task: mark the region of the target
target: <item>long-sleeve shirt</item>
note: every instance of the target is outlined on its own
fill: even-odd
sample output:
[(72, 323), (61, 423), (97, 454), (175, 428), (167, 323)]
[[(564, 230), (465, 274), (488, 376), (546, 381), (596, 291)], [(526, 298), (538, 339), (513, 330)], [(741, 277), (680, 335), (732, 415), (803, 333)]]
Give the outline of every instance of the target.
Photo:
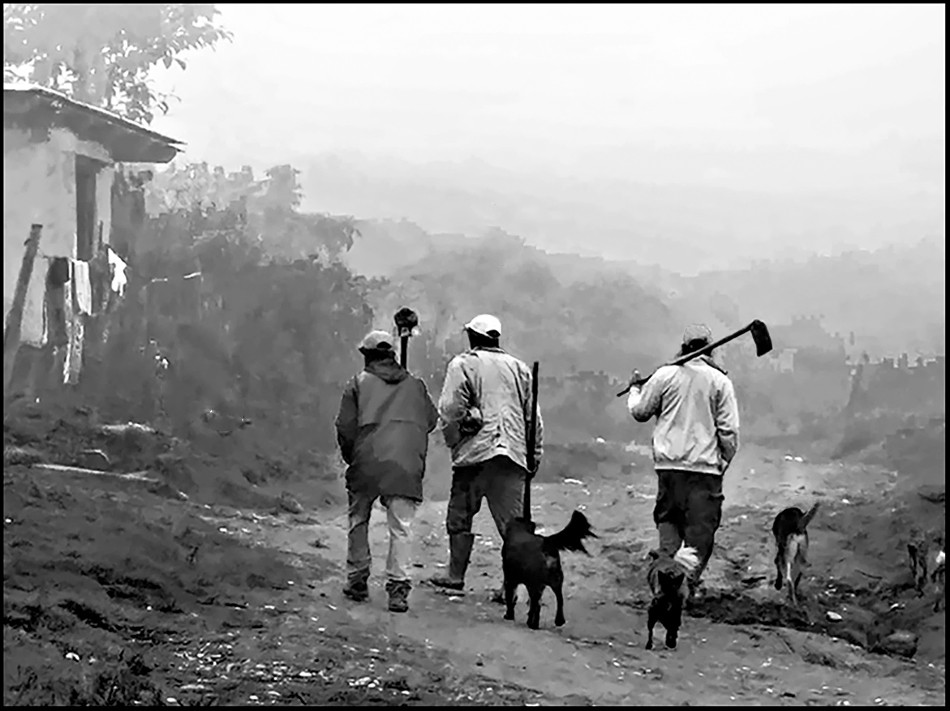
[[(531, 370), (524, 362), (498, 348), (479, 348), (458, 355), (449, 363), (438, 406), (445, 442), (452, 452), (453, 466), (465, 466), (479, 463), (500, 455), (506, 456), (523, 468), (527, 468), (527, 432), (531, 414)], [(540, 463), (543, 452), (543, 422), (539, 407), (535, 445), (535, 464)]]
[(656, 468), (716, 474), (723, 474), (736, 454), (739, 444), (739, 418), (737, 401), (732, 383), (720, 369), (701, 357), (680, 366), (663, 366), (640, 388), (631, 389), (627, 405), (632, 416), (639, 422), (646, 422), (653, 417), (657, 418), (653, 435), (653, 454)]

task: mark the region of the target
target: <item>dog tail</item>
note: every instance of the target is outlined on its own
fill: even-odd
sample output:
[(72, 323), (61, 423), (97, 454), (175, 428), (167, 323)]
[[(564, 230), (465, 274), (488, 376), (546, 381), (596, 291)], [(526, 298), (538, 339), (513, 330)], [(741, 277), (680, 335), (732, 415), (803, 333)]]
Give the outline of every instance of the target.
[(678, 551), (674, 554), (673, 558), (674, 562), (680, 566), (687, 574), (692, 574), (700, 564), (699, 558), (697, 550), (693, 547), (682, 544)]
[(589, 537), (598, 538), (592, 531), (590, 525), (584, 514), (575, 510), (567, 526), (562, 530), (549, 536), (544, 536), (544, 547), (550, 551), (569, 550), (589, 554), (583, 543), (584, 539)]
[(804, 533), (808, 525), (817, 512), (820, 502), (816, 502), (804, 515), (800, 521), (798, 529), (798, 533)]

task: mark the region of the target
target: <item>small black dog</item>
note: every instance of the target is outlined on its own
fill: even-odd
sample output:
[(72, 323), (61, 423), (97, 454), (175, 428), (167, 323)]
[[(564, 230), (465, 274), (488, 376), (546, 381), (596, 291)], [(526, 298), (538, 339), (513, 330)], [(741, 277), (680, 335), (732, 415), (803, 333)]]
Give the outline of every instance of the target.
[(528, 628), (536, 630), (540, 625), (541, 598), (546, 587), (550, 587), (555, 594), (557, 606), (554, 624), (559, 627), (565, 624), (562, 587), (564, 580), (559, 551), (568, 550), (589, 554), (583, 544), (583, 539), (590, 537), (596, 538), (585, 515), (575, 510), (568, 525), (561, 531), (549, 536), (535, 535), (535, 524), (519, 517), (509, 523), (505, 533), (502, 551), (506, 612), (503, 619), (514, 620), (515, 596), (517, 587), (522, 584), (526, 587), (529, 597)]
[(817, 501), (806, 513), (796, 507), (789, 507), (780, 512), (775, 518), (772, 529), (777, 549), (775, 558), (776, 574), (774, 584), (775, 590), (781, 590), (783, 583), (787, 584), (789, 599), (793, 605), (798, 605), (798, 587), (802, 574), (802, 569), (807, 563), (809, 541), (807, 527), (819, 508)]
[(659, 622), (666, 630), (665, 643), (668, 648), (676, 649), (678, 633), (681, 626), (683, 609), (689, 594), (689, 577), (699, 565), (699, 558), (696, 549), (683, 544), (674, 555), (662, 554), (655, 550), (650, 552), (652, 562), (648, 571), (648, 583), (653, 596), (648, 611), (648, 639), (646, 645), (647, 650), (653, 650), (654, 627)]

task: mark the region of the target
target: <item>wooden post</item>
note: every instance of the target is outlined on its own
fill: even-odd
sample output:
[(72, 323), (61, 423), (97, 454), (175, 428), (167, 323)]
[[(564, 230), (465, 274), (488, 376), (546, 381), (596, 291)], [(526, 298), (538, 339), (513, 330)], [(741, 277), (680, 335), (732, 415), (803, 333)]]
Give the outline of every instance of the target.
[(32, 224), (29, 236), (25, 243), (25, 253), (23, 257), (12, 304), (6, 320), (4, 332), (4, 398), (5, 402), (10, 392), (11, 381), (14, 370), (14, 364), (20, 343), (23, 314), (27, 293), (34, 266), (42, 231), (42, 224)]

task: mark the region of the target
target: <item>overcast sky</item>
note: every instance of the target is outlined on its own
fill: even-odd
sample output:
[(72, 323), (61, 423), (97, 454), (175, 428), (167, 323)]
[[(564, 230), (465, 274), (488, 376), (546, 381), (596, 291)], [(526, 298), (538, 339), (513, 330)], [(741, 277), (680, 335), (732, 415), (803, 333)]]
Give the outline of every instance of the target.
[(183, 101), (152, 125), (188, 142), (202, 159), (231, 161), (234, 146), (252, 123), (269, 125), (266, 137), (253, 132), (254, 147), (269, 152), (291, 143), (315, 150), (357, 149), (419, 160), (456, 160), (474, 156), (500, 164), (568, 159), (603, 147), (632, 142), (677, 146), (859, 148), (890, 137), (941, 138), (945, 135), (945, 6), (941, 5), (284, 5), (221, 5), (221, 20), (234, 34), (234, 43), (191, 55), (187, 72), (172, 70), (159, 76), (159, 87), (174, 89)]

